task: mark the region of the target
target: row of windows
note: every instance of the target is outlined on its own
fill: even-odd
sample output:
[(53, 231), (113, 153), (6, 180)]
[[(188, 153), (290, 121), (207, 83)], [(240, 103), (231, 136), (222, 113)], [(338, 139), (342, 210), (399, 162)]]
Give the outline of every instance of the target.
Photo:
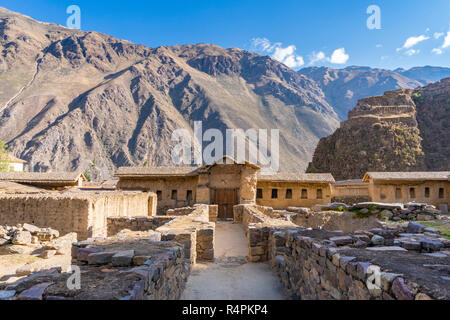
[[(395, 193), (395, 198), (397, 199), (401, 199), (403, 198), (402, 189), (400, 188), (396, 188)], [(416, 188), (412, 187), (409, 190), (409, 198), (413, 198), (412, 199), (416, 198)], [(444, 188), (439, 188), (438, 192), (438, 196), (440, 199), (444, 198), (445, 191)], [(430, 198), (430, 189), (429, 187), (425, 187), (424, 192), (424, 197), (426, 198)], [(381, 198), (385, 198), (387, 197), (383, 194), (381, 194)]]
[[(279, 189), (271, 189), (271, 199), (278, 199), (279, 197)], [(285, 198), (286, 199), (293, 199), (293, 193), (292, 189), (286, 189)], [(316, 192), (315, 198), (318, 199), (323, 199), (323, 190), (321, 189), (317, 189)], [(301, 192), (301, 199), (309, 199), (308, 196), (308, 190), (306, 189), (302, 189)], [(257, 191), (257, 199), (263, 199), (263, 189), (258, 188)]]
[[(170, 199), (174, 200), (178, 200), (178, 190), (172, 190), (170, 194)], [(187, 190), (186, 193), (186, 200), (189, 201), (193, 200), (193, 191), (191, 190)], [(157, 197), (159, 201), (162, 200), (162, 192), (163, 191), (159, 190), (157, 192), (156, 190)]]

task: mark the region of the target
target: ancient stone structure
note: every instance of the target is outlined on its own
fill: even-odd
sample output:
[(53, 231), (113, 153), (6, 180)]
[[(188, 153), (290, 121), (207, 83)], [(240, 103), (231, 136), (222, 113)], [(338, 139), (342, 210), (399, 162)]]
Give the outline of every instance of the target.
[(50, 227), (60, 231), (62, 235), (72, 232), (76, 232), (79, 239), (83, 240), (92, 237), (107, 236), (107, 217), (120, 217), (151, 216), (156, 214), (156, 195), (151, 193), (135, 192), (70, 192), (60, 193), (53, 193), (13, 194), (0, 194), (0, 225), (12, 225), (28, 223), (41, 227)]
[(240, 164), (227, 156), (221, 161), (198, 168), (191, 167), (157, 168), (119, 168), (116, 175), (119, 179), (118, 188), (122, 190), (143, 190), (158, 193), (158, 212), (163, 213), (170, 209), (189, 206), (195, 203), (213, 204), (218, 205), (218, 219), (233, 219), (233, 206), (239, 204), (257, 204), (283, 208), (287, 206), (312, 206), (316, 204), (322, 204), (329, 203), (331, 199), (331, 183), (335, 182), (330, 174), (281, 174), (266, 176), (257, 173), (261, 168), (248, 162)]
[[(313, 299), (330, 300), (413, 300), (450, 299), (450, 287), (445, 281), (447, 277), (444, 269), (438, 267), (450, 262), (450, 254), (423, 254), (398, 247), (376, 247), (365, 249), (376, 235), (370, 232), (363, 232), (352, 235), (346, 235), (341, 232), (333, 232), (317, 230), (309, 231), (301, 228), (296, 230), (270, 231), (269, 247), (272, 269), (279, 275), (288, 295), (293, 299), (309, 300)], [(395, 242), (394, 237), (395, 231), (376, 229), (372, 231), (383, 235)], [(429, 240), (421, 240), (418, 244), (418, 251), (429, 252)], [(442, 242), (440, 246), (436, 245), (431, 251), (442, 248)], [(444, 245), (450, 246), (450, 241)]]
[(369, 194), (372, 201), (393, 203), (422, 202), (434, 205), (438, 207), (443, 206), (448, 208), (450, 201), (450, 171), (444, 171), (440, 172), (392, 172), (388, 173), (376, 172), (367, 172), (362, 181), (369, 183)]
[(121, 234), (120, 239), (116, 237), (79, 242), (73, 244), (72, 251), (73, 263), (81, 268), (82, 273), (80, 287), (69, 288), (67, 284), (71, 273), (62, 273), (60, 268), (40, 271), (11, 284), (0, 284), (0, 292), (4, 296), (9, 295), (9, 300), (148, 300), (174, 300), (179, 298), (183, 290), (190, 271), (190, 262), (185, 259), (183, 246), (174, 242), (155, 242), (155, 238), (152, 234), (139, 236), (133, 235)]

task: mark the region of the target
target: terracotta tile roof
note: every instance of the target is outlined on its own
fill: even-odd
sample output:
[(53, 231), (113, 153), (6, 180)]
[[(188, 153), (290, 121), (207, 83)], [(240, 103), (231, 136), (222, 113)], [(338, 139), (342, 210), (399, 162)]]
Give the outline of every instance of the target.
[(370, 177), (375, 181), (379, 180), (388, 181), (420, 181), (427, 180), (446, 181), (450, 181), (450, 171), (441, 171), (437, 172), (367, 172), (363, 178), (363, 182), (369, 182)]
[(336, 181), (330, 173), (309, 173), (311, 174), (303, 173), (280, 173), (278, 174), (270, 175), (266, 175), (258, 174), (258, 181), (269, 181), (292, 182), (296, 182), (317, 183), (333, 183)]

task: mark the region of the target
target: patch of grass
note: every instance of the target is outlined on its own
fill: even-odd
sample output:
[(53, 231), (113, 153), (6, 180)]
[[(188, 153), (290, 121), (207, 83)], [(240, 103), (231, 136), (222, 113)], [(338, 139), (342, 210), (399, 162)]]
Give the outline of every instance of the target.
[(416, 221), (419, 223), (427, 227), (434, 228), (440, 231), (442, 236), (445, 238), (450, 240), (450, 223), (449, 225), (448, 221), (444, 222), (436, 221)]

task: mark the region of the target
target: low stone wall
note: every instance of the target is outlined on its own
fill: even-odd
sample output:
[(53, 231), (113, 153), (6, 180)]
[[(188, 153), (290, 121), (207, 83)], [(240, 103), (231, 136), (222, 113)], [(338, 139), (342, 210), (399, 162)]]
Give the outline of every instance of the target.
[(341, 230), (345, 232), (353, 232), (359, 230), (367, 230), (378, 227), (381, 225), (376, 215), (372, 215), (367, 217), (358, 217), (357, 213), (351, 212), (327, 211), (313, 212), (315, 211), (310, 211), (303, 213), (299, 213), (291, 217), (292, 220), (296, 225), (311, 228), (317, 229), (321, 228), (332, 231), (337, 230)]
[(190, 214), (186, 216), (179, 216), (155, 231), (162, 233), (162, 240), (172, 241), (176, 241), (183, 244), (186, 252), (186, 256), (190, 258), (192, 264), (194, 264), (198, 261), (214, 261), (214, 249), (215, 223), (210, 222), (210, 206), (200, 204), (194, 206), (195, 210)]
[(196, 209), (192, 207), (186, 207), (184, 208), (180, 208), (170, 209), (166, 211), (166, 215), (169, 216), (185, 216), (190, 214)]
[(371, 201), (371, 200), (370, 196), (366, 195), (368, 196), (334, 196), (331, 201), (334, 203), (344, 203), (348, 205), (352, 205), (356, 203), (363, 202), (367, 202)]
[[(409, 300), (448, 299), (450, 294), (450, 286), (438, 278), (445, 277), (445, 272), (439, 272), (432, 266), (449, 262), (450, 257), (438, 259), (432, 256), (426, 256), (415, 253), (406, 253), (387, 248), (383, 248), (369, 252), (363, 249), (352, 249), (348, 247), (336, 248), (326, 245), (323, 240), (333, 236), (332, 232), (318, 230), (306, 231), (300, 228), (296, 230), (270, 230), (269, 249), (272, 269), (279, 276), (288, 296), (293, 299), (312, 300), (366, 300), (370, 299), (383, 300)], [(335, 240), (344, 239), (341, 233), (335, 233)], [(424, 278), (426, 274), (430, 275)]]
[(155, 230), (160, 227), (166, 224), (174, 219), (174, 217), (169, 217), (160, 216), (156, 217), (111, 217), (107, 218), (107, 233), (108, 237), (115, 235), (123, 230), (127, 229), (133, 231), (142, 231)]
[(272, 208), (255, 205), (238, 205), (234, 207), (234, 216), (235, 223), (241, 223), (245, 228), (248, 241), (248, 258), (250, 262), (263, 262), (268, 260), (268, 242), (270, 229), (275, 226), (282, 227), (294, 227), (295, 225), (289, 220), (272, 218), (273, 216), (277, 216)]
[(27, 223), (42, 227), (50, 227), (60, 231), (62, 235), (72, 232), (76, 232), (79, 239), (86, 239), (90, 237), (99, 237), (107, 235), (107, 217), (149, 216), (156, 212), (155, 208), (156, 194), (137, 192), (62, 192), (50, 193), (34, 194), (0, 194), (0, 225), (14, 225)]
[(184, 249), (180, 244), (172, 242), (156, 242), (150, 237), (136, 237), (132, 236), (124, 240), (125, 235), (120, 235), (120, 239), (116, 237), (100, 240), (85, 241), (74, 244), (72, 248), (73, 263), (80, 268), (80, 288), (69, 289), (67, 285), (71, 273), (61, 273), (61, 269), (56, 268), (35, 273), (14, 283), (0, 285), (0, 290), (5, 289), (4, 293), (9, 293), (9, 300), (175, 300), (180, 298), (190, 271), (190, 265), (184, 255)]

